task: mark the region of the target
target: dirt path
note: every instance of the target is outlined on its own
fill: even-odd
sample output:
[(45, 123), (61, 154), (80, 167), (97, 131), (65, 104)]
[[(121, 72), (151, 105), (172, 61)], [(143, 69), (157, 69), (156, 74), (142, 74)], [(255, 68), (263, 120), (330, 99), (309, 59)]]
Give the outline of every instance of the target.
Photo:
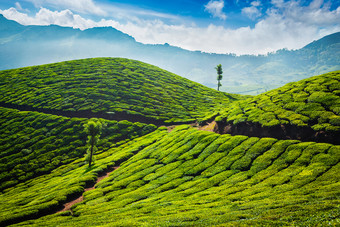
[[(168, 132), (170, 132), (176, 127), (180, 125), (171, 125), (167, 126), (164, 125), (160, 127), (166, 127)], [(186, 123), (188, 124), (183, 123), (183, 125), (190, 125), (192, 127), (198, 127), (198, 124), (196, 123)]]
[[(70, 208), (75, 204), (82, 202), (84, 198), (82, 193), (82, 195), (67, 203), (63, 204), (64, 208), (63, 209), (58, 211), (57, 213), (58, 213), (70, 210), (72, 212)], [(95, 185), (101, 181), (102, 180), (109, 176), (110, 173), (119, 168), (120, 167), (113, 167), (113, 169), (109, 170), (108, 171), (104, 173), (104, 175), (98, 177), (95, 184), (91, 187), (87, 188), (84, 189), (84, 192), (95, 189)], [(188, 124), (191, 125), (192, 127), (196, 127), (200, 130), (211, 131), (213, 132), (216, 125), (216, 122), (213, 121), (207, 125), (200, 127), (198, 127), (197, 123)], [(169, 126), (164, 126), (168, 128), (168, 132), (171, 132), (177, 125), (173, 125)]]
[(205, 125), (201, 127), (199, 127), (199, 130), (208, 131), (214, 132), (216, 124), (216, 123), (217, 122), (213, 121), (211, 122), (207, 125)]
[[(206, 125), (202, 126), (198, 126), (198, 124), (197, 123), (189, 124), (191, 126), (198, 129), (198, 130), (209, 131), (214, 132), (215, 130), (216, 123), (217, 122), (213, 121), (211, 122)], [(170, 132), (177, 126), (179, 125), (172, 125), (170, 126), (164, 126), (167, 127), (168, 132)]]
[[(70, 208), (75, 204), (83, 201), (84, 198), (82, 193), (82, 195), (75, 199), (71, 201), (66, 203), (63, 205), (64, 207), (63, 209), (55, 213), (65, 212), (64, 211), (70, 210), (72, 212)], [(108, 177), (110, 173), (119, 168), (119, 165), (118, 167), (114, 167), (106, 172), (104, 172), (104, 175), (98, 177), (95, 184), (91, 187), (87, 188), (84, 189), (84, 192), (89, 191), (95, 189), (95, 185), (101, 181), (102, 180)]]

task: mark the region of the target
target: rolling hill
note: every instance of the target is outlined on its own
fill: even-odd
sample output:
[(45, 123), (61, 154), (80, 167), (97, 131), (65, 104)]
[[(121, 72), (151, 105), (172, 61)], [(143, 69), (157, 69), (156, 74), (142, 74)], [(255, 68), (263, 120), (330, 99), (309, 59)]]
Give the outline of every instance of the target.
[(94, 116), (117, 120), (128, 120), (155, 124), (159, 125), (172, 122), (185, 122), (194, 121), (217, 108), (230, 102), (242, 98), (242, 96), (218, 92), (154, 66), (137, 61), (118, 58), (97, 58), (71, 61), (39, 66), (0, 71), (0, 101), (2, 106), (27, 110), (35, 110), (68, 116), (89, 117)]
[(189, 51), (166, 44), (162, 45), (147, 45), (136, 42), (134, 38), (111, 27), (87, 29), (83, 31), (75, 29), (53, 25), (49, 26), (23, 26), (0, 15), (0, 69), (8, 69), (77, 59), (101, 57), (120, 57), (138, 60), (152, 64), (209, 87), (216, 88), (216, 72), (214, 68), (218, 64), (222, 64), (224, 73), (221, 89), (226, 92), (255, 95), (284, 85), (289, 82), (296, 81), (312, 76), (332, 71), (339, 70), (340, 54), (340, 31), (313, 42), (298, 50), (288, 50), (284, 49), (265, 55), (244, 55), (203, 53), (199, 51)]
[(236, 102), (226, 107), (224, 111), (220, 112), (216, 120), (218, 122), (217, 131), (221, 133), (242, 134), (252, 136), (273, 137), (283, 139), (297, 139), (307, 141), (311, 141), (330, 142), (334, 144), (340, 144), (340, 70), (326, 74), (313, 77), (297, 82), (290, 83), (282, 87), (242, 101)]
[[(340, 221), (340, 179), (339, 110), (339, 71), (326, 74), (299, 81), (253, 97), (247, 97), (218, 92), (148, 64), (127, 59), (99, 58), (0, 71), (0, 119), (1, 123), (0, 130), (0, 225), (29, 226), (185, 226), (279, 226), (296, 225), (300, 226), (339, 225)], [(82, 126), (92, 117), (96, 117), (105, 124), (95, 157), (96, 161), (91, 168), (85, 165), (85, 134)], [(299, 132), (313, 131), (313, 136), (305, 138), (303, 133), (286, 133), (280, 138), (281, 128)], [(203, 125), (214, 120), (217, 122), (214, 132), (205, 130), (196, 123)], [(293, 135), (302, 137), (298, 141)], [(327, 144), (322, 138), (329, 138)], [(126, 113), (116, 116), (116, 112)], [(159, 126), (165, 123), (172, 126)], [(170, 124), (182, 124), (175, 127)], [(197, 124), (185, 125), (193, 122)]]

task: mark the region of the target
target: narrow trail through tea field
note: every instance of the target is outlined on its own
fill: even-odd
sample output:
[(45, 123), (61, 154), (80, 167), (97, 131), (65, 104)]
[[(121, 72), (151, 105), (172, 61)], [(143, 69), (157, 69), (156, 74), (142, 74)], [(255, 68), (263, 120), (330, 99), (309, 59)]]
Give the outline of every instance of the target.
[[(92, 187), (85, 188), (83, 193), (85, 192), (88, 191), (95, 189), (95, 185), (99, 183), (102, 180), (108, 177), (110, 173), (119, 168), (119, 166), (117, 166), (110, 169), (109, 169), (101, 174), (97, 179), (95, 183)], [(63, 212), (65, 211), (69, 211), (72, 213), (71, 207), (75, 204), (82, 202), (84, 198), (83, 194), (82, 193), (82, 195), (64, 204), (63, 205), (64, 208), (63, 209), (56, 212), (57, 213)], [(199, 130), (210, 131), (214, 132), (214, 128), (216, 124), (216, 122), (212, 121), (214, 122), (211, 122), (207, 125), (200, 127), (195, 123), (190, 125), (193, 127), (198, 127)], [(178, 125), (170, 125), (172, 126), (167, 126), (168, 132), (170, 132)]]
[[(99, 183), (102, 180), (108, 177), (110, 173), (111, 173), (120, 167), (118, 166), (111, 168), (106, 171), (101, 174), (103, 175), (98, 176), (98, 177), (95, 183), (92, 187), (85, 188), (83, 193), (85, 192), (88, 191), (95, 189), (95, 185)], [(68, 210), (72, 213), (71, 207), (75, 204), (82, 202), (84, 198), (83, 194), (82, 193), (82, 195), (64, 204), (63, 205), (64, 208), (63, 209), (56, 212), (57, 213), (63, 212)]]

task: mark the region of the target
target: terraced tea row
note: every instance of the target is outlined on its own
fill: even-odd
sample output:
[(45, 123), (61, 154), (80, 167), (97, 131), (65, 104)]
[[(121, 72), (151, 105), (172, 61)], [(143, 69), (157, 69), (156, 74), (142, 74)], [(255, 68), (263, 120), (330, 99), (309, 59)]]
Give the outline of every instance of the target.
[[(83, 126), (89, 119), (75, 118), (69, 118), (33, 112), (26, 112), (0, 107), (0, 190), (40, 175), (48, 173), (57, 167), (66, 164), (83, 157), (86, 152), (85, 142), (86, 138)], [(101, 151), (105, 151), (120, 141), (132, 139), (151, 132), (156, 129), (156, 126), (139, 123), (133, 123), (126, 121), (109, 121), (101, 119), (105, 125), (102, 136), (99, 142), (98, 147)]]
[[(192, 82), (148, 64), (126, 59), (99, 58), (80, 60), (0, 72), (0, 105), (20, 109), (0, 108), (0, 225), (61, 226), (105, 225), (112, 226), (160, 226), (255, 225), (340, 225), (339, 201), (340, 145), (334, 145), (340, 143), (340, 71), (314, 77), (247, 99), (240, 96), (221, 93)], [(78, 116), (90, 118), (105, 116), (110, 119), (133, 119), (136, 123), (99, 119), (105, 125), (95, 157), (96, 163), (90, 168), (85, 165), (85, 134), (82, 126), (89, 120)], [(200, 121), (201, 125), (214, 119), (217, 123), (216, 133), (194, 129), (187, 125), (176, 127), (171, 133), (164, 127), (139, 123), (143, 118), (147, 122), (174, 124), (184, 122)], [(94, 185), (97, 177), (108, 169), (118, 167), (111, 175), (97, 184), (94, 190), (84, 192), (85, 188)], [(73, 206), (71, 211), (60, 212), (64, 204), (83, 194), (84, 198), (82, 202)], [(303, 142), (296, 140), (281, 140), (277, 138), (311, 140), (317, 142)], [(36, 110), (47, 112), (18, 111), (23, 110)], [(331, 143), (319, 143), (326, 140)], [(213, 129), (211, 124), (206, 129)]]
[[(99, 166), (115, 165), (118, 157), (129, 155), (129, 159), (121, 164), (109, 177), (99, 183), (94, 190), (85, 193), (83, 202), (72, 207), (74, 214), (64, 212), (21, 223), (18, 225), (47, 226), (57, 225), (64, 226), (103, 225), (124, 226), (180, 226), (187, 225), (200, 226), (224, 224), (229, 225), (319, 225), (328, 224), (335, 225), (340, 223), (339, 196), (340, 146), (322, 143), (241, 136), (221, 135), (212, 132), (200, 131), (185, 126), (181, 126), (169, 133), (162, 128), (144, 137), (108, 151), (106, 158), (97, 157)], [(12, 200), (14, 196), (34, 191), (30, 188), (23, 193), (20, 188), (6, 191), (0, 198), (6, 204)], [(84, 167), (76, 167), (57, 179), (85, 171)], [(20, 202), (8, 204), (5, 210), (9, 214)], [(53, 182), (52, 178), (47, 182)]]
[(82, 194), (85, 188), (93, 185), (99, 175), (106, 170), (119, 165), (130, 158), (138, 151), (144, 147), (155, 141), (158, 137), (163, 135), (161, 131), (153, 134), (138, 138), (131, 142), (126, 141), (118, 147), (107, 150), (100, 149), (95, 155), (96, 163), (89, 169), (85, 162), (85, 158), (80, 158), (68, 164), (63, 165), (57, 168), (50, 173), (28, 180), (24, 183), (20, 183), (11, 188), (5, 189), (0, 195), (0, 225), (5, 225), (17, 223), (26, 220), (33, 219), (62, 210), (65, 202), (72, 200)]
[(223, 111), (219, 112), (220, 116), (215, 119), (218, 124), (218, 132), (236, 134), (242, 134), (250, 136), (270, 136), (278, 138), (295, 139), (299, 139), (309, 141), (325, 141), (336, 144), (340, 144), (340, 71), (330, 73), (313, 77), (301, 81), (288, 84), (282, 87), (251, 98), (228, 105)]
[(46, 65), (9, 70), (0, 71), (0, 103), (28, 108), (45, 109), (58, 111), (79, 112), (89, 113), (95, 113), (109, 116), (113, 118), (117, 115), (118, 119), (122, 115), (127, 118), (130, 114), (139, 121), (138, 116), (142, 118), (153, 119), (164, 122), (191, 121), (201, 117), (222, 105), (241, 98), (241, 96), (221, 93), (151, 65), (137, 61), (117, 58), (97, 58), (72, 61)]

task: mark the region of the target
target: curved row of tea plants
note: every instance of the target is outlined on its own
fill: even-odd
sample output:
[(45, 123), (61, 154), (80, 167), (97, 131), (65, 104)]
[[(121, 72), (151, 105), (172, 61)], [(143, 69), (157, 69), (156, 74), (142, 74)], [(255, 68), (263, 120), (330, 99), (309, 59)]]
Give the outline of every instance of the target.
[(113, 114), (126, 113), (166, 121), (187, 121), (194, 120), (220, 106), (236, 99), (240, 99), (241, 96), (218, 92), (209, 88), (148, 64), (133, 60), (118, 58), (97, 58), (93, 59), (85, 59), (17, 69), (0, 71), (0, 102), (48, 109), (67, 111), (89, 111)]
[(340, 146), (323, 143), (303, 142), (292, 140), (279, 140), (271, 138), (261, 138), (242, 136), (220, 135), (212, 132), (200, 131), (182, 125), (171, 132), (157, 131), (147, 136), (146, 143), (143, 139), (122, 148), (116, 148), (116, 152), (131, 148), (134, 154), (107, 178), (97, 184), (96, 189), (84, 193), (84, 201), (72, 207), (73, 215), (68, 211), (25, 222), (18, 225), (43, 226), (82, 226), (86, 225), (129, 226), (205, 226), (223, 224), (236, 226), (241, 225), (299, 225), (303, 226), (314, 225), (340, 225), (339, 196)]
[(340, 71), (337, 71), (313, 77), (301, 81), (290, 83), (282, 87), (256, 96), (243, 101), (235, 102), (228, 106), (225, 110), (220, 112), (220, 116), (216, 117), (216, 121), (231, 123), (235, 125), (244, 122), (258, 123), (262, 126), (269, 127), (280, 125), (287, 125), (287, 124), (304, 127), (310, 127), (315, 131), (340, 131)]
[(115, 147), (105, 151), (101, 150), (95, 154), (96, 161), (94, 165), (89, 169), (85, 162), (85, 158), (80, 158), (68, 164), (60, 166), (48, 174), (34, 178), (18, 184), (14, 187), (6, 189), (0, 194), (0, 224), (1, 226), (20, 222), (26, 220), (37, 218), (49, 214), (54, 213), (62, 209), (64, 203), (80, 196), (86, 187), (93, 185), (99, 174), (106, 170), (115, 166), (119, 166), (119, 164), (133, 156), (137, 151), (150, 144), (156, 141), (158, 137), (163, 135), (165, 131), (158, 131), (145, 136), (137, 138), (133, 142), (129, 141), (122, 142), (119, 148)]
[[(68, 118), (59, 116), (27, 111), (21, 111), (0, 107), (0, 190), (40, 175), (48, 173), (52, 170), (61, 165), (69, 163), (79, 158), (83, 157), (86, 152), (85, 144), (87, 135), (85, 134), (83, 126), (89, 119), (77, 118)], [(133, 123), (126, 121), (110, 121), (101, 119), (105, 126), (100, 140), (98, 146), (99, 150), (105, 150), (117, 142), (135, 138), (155, 130), (157, 126), (138, 123)]]

